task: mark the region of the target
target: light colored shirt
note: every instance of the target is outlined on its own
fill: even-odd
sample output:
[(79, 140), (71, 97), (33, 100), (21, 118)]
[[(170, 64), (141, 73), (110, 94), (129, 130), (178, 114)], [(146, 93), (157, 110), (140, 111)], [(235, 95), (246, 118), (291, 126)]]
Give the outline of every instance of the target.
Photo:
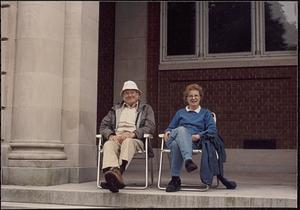
[(128, 132), (132, 132), (136, 130), (136, 121), (137, 115), (138, 101), (137, 103), (130, 107), (130, 106), (124, 103), (122, 109), (120, 116), (119, 122), (117, 126), (117, 133)]
[(187, 107), (189, 106), (186, 106), (186, 110), (187, 112), (192, 111), (197, 112), (195, 113), (199, 113), (201, 109), (201, 106), (199, 106), (196, 110), (192, 110)]

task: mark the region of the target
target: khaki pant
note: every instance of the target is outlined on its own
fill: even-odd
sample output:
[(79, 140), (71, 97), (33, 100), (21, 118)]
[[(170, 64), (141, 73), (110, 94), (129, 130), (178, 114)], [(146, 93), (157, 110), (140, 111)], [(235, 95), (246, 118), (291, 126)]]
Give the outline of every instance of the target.
[(128, 138), (123, 141), (121, 145), (118, 143), (114, 141), (106, 141), (103, 147), (103, 160), (102, 169), (109, 167), (118, 167), (122, 164), (122, 160), (124, 160), (128, 161), (126, 168), (128, 167), (135, 153), (141, 150), (143, 150), (143, 143), (141, 140), (137, 139)]

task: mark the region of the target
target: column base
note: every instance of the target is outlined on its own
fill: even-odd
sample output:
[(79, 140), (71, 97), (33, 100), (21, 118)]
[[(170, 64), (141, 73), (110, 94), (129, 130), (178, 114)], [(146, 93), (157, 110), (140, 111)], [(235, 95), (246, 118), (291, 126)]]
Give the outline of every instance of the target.
[(41, 168), (27, 167), (13, 167), (2, 167), (2, 184), (11, 185), (22, 185), (43, 186), (47, 186), (63, 184), (70, 183), (77, 183), (95, 181), (97, 173), (97, 167), (73, 167), (69, 168), (63, 167)]
[(86, 182), (95, 181), (97, 176), (97, 167), (73, 167), (71, 168), (70, 169), (70, 182), (73, 183), (77, 183)]
[(45, 186), (56, 185), (69, 183), (69, 168), (43, 168), (21, 167), (3, 167), (2, 170), (3, 180), (3, 184), (12, 185), (24, 185)]
[(13, 149), (12, 150), (8, 155), (8, 159), (13, 160), (63, 160), (67, 159), (67, 157), (63, 150), (64, 146), (64, 144), (63, 144), (58, 141), (54, 142), (55, 141), (49, 142), (32, 142), (28, 141), (24, 142), (20, 141), (21, 142), (11, 142), (9, 146)]

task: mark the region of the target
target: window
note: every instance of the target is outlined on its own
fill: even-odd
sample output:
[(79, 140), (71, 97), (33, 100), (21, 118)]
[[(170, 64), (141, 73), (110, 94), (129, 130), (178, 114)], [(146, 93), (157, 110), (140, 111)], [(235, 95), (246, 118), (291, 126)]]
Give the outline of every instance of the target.
[(296, 1), (285, 2), (275, 1), (270, 2), (256, 1), (239, 1), (235, 2), (207, 1), (197, 2), (161, 2), (161, 32), (160, 65), (159, 69), (177, 69), (200, 68), (231, 67), (269, 65), (297, 65), (298, 35), (298, 27), (297, 22), (298, 18)]
[(208, 17), (209, 21), (208, 28), (208, 53), (223, 53), (246, 52), (251, 52), (251, 2), (238, 2), (234, 3), (222, 2), (209, 2), (208, 5)]
[(298, 30), (296, 10), (296, 3), (290, 2), (279, 2), (274, 1), (274, 2), (264, 2), (265, 31), (264, 36), (265, 34), (265, 51), (293, 51), (297, 50), (298, 35)]
[(195, 55), (195, 42), (196, 42), (195, 38), (196, 32), (195, 3), (179, 3), (169, 2), (167, 9), (168, 9), (167, 14), (168, 15), (167, 20), (168, 21), (167, 28), (167, 55)]

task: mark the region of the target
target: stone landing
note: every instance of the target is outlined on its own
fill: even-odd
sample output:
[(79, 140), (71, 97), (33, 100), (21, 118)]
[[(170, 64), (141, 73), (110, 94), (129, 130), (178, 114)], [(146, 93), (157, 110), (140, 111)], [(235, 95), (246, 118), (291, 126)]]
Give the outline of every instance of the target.
[[(201, 192), (181, 191), (173, 193), (167, 193), (163, 190), (159, 190), (156, 186), (152, 186), (145, 190), (132, 190), (126, 189), (122, 190), (118, 193), (111, 193), (106, 190), (96, 188), (96, 182), (89, 182), (77, 184), (65, 184), (53, 186), (27, 186), (1, 185), (1, 202), (5, 208), (5, 202), (15, 202), (39, 204), (43, 206), (38, 208), (45, 208), (50, 204), (70, 206), (70, 208), (86, 206), (86, 208), (96, 207), (119, 208), (182, 208), (227, 207), (282, 207), (297, 208), (297, 195), (296, 174), (264, 173), (235, 173), (233, 174), (227, 174), (227, 177), (237, 182), (238, 188), (234, 190), (226, 190), (222, 184), (216, 189), (211, 189), (206, 192)], [(143, 174), (134, 173), (128, 175), (125, 179), (127, 184), (133, 180), (140, 182)], [(194, 182), (192, 174), (182, 176), (186, 183)], [(165, 177), (163, 184), (168, 183)]]

